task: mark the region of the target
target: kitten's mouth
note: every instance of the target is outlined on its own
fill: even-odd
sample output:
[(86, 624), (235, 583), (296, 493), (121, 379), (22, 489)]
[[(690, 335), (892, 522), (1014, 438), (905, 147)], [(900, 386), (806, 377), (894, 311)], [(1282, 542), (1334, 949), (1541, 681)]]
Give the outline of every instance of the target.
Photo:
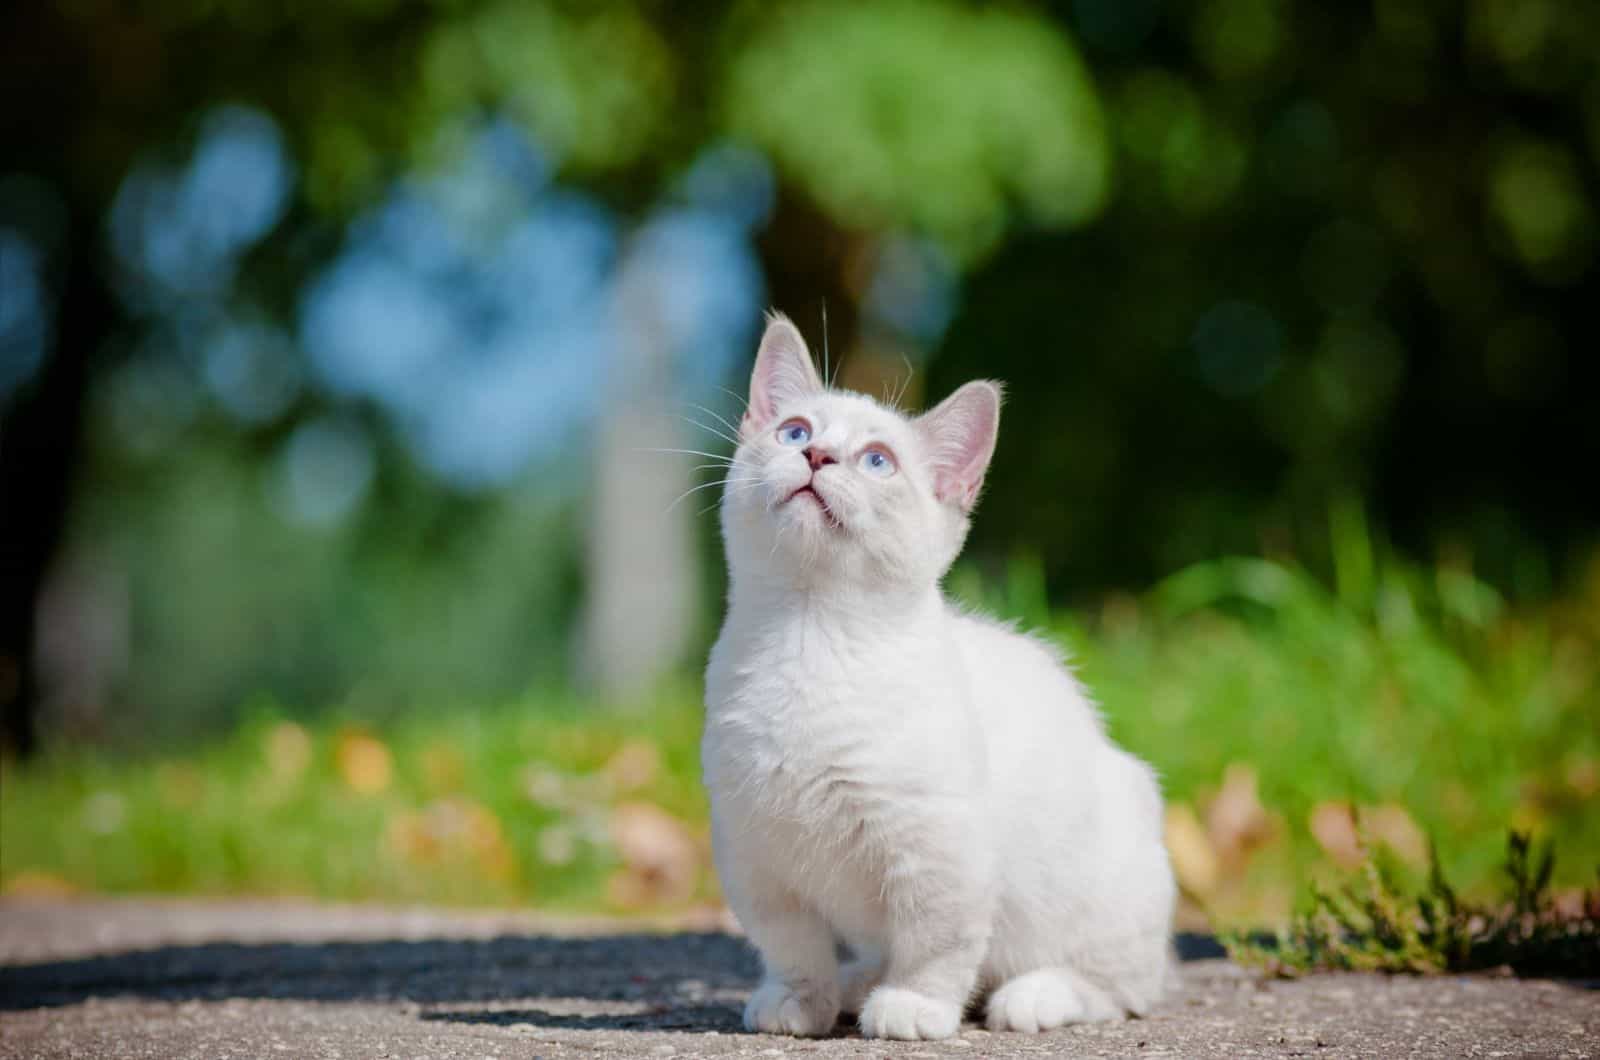
[(838, 528), (842, 525), (826, 502), (816, 490), (812, 483), (808, 482), (793, 492), (786, 500), (785, 504), (803, 496), (815, 502), (824, 515), (830, 527)]

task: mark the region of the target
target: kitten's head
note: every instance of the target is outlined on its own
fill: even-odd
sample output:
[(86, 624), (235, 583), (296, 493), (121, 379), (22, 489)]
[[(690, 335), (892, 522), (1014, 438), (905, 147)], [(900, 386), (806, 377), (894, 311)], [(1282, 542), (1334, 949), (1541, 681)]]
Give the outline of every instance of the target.
[(784, 316), (774, 314), (757, 353), (738, 447), (723, 494), (721, 517), (732, 574), (771, 575), (823, 586), (836, 582), (864, 589), (911, 588), (937, 581), (959, 554), (995, 443), (1001, 396), (997, 383), (971, 381), (926, 414), (910, 418), (861, 394), (827, 388), (818, 376), (802, 336)]

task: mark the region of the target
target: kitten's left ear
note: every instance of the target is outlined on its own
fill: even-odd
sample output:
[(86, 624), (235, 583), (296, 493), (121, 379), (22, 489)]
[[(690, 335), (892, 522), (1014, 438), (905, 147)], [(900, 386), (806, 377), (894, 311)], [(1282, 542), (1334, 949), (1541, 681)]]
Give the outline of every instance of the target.
[(760, 345), (751, 378), (747, 410), (741, 425), (741, 434), (766, 427), (776, 416), (779, 408), (788, 401), (822, 390), (823, 386), (801, 333), (782, 313), (772, 312)]
[(957, 504), (963, 512), (970, 512), (975, 504), (996, 443), (1002, 391), (999, 383), (980, 380), (967, 383), (933, 409), (917, 419), (914, 424), (928, 450), (935, 494), (941, 502)]

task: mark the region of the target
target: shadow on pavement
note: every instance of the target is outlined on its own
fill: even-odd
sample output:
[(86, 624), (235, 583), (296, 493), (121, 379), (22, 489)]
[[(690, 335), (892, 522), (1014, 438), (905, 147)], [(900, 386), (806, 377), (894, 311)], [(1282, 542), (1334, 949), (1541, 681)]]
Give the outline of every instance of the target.
[(716, 932), (585, 937), (510, 936), (481, 940), (374, 941), (317, 943), (215, 944), (161, 947), (90, 958), (0, 967), (0, 1011), (73, 1004), (90, 998), (128, 996), (174, 1001), (238, 998), (352, 1001), (468, 1002), (541, 997), (576, 997), (599, 1000), (645, 1002), (671, 1000), (686, 983), (710, 990), (747, 987), (759, 972), (755, 956), (744, 940)]
[[(374, 941), (318, 943), (214, 944), (161, 947), (82, 959), (0, 966), (0, 1011), (69, 1005), (93, 998), (130, 997), (168, 1001), (243, 999), (411, 1002), (423, 1005), (489, 1003), (549, 998), (626, 1004), (627, 1012), (574, 1015), (534, 1008), (433, 1011), (424, 1019), (573, 1028), (739, 1030), (740, 1012), (737, 1003), (707, 1001), (709, 993), (748, 990), (759, 975), (759, 963), (746, 941), (720, 932), (582, 937), (508, 936), (483, 940)], [(1224, 950), (1208, 936), (1182, 935), (1177, 943), (1184, 961), (1220, 957)]]
[(538, 1027), (589, 1030), (674, 1030), (703, 1032), (742, 1033), (742, 1005), (732, 1002), (718, 1003), (659, 1004), (637, 1013), (561, 1014), (537, 1008), (472, 1011), (427, 1012), (421, 1015), (422, 1020), (508, 1026), (527, 1023)]

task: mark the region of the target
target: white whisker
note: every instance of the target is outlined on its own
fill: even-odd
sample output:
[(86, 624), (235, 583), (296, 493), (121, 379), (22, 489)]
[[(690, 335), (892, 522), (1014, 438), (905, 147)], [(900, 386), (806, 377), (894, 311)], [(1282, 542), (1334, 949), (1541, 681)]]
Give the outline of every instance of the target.
[(732, 397), (740, 403), (741, 407), (744, 411), (748, 411), (748, 400), (744, 397), (729, 389), (720, 385), (716, 388)]
[(830, 377), (829, 361), (830, 361), (826, 300), (824, 295), (821, 304), (821, 309), (824, 351), (824, 365), (823, 378), (825, 386), (831, 388), (832, 384)]
[(900, 409), (900, 403), (913, 380), (915, 369), (909, 357), (902, 352), (901, 357), (906, 369), (906, 374), (905, 378), (898, 388), (891, 402), (891, 406), (896, 409)]
[(713, 427), (693, 418), (680, 415), (678, 418), (689, 424), (698, 427), (716, 437), (732, 444), (736, 447), (739, 443), (737, 439)]
[(704, 457), (713, 460), (719, 461), (726, 465), (730, 466), (735, 462), (732, 458), (725, 455), (696, 450), (673, 448), (663, 448), (641, 447), (633, 450), (635, 452), (645, 453), (678, 454)]
[(664, 515), (669, 513), (683, 500), (690, 495), (701, 490), (711, 488), (719, 484), (718, 480), (696, 485), (682, 492), (667, 508), (663, 510), (662, 514)]
[(739, 428), (724, 417), (718, 413), (711, 409), (701, 405), (691, 403), (691, 407), (710, 416), (716, 420), (731, 433), (735, 435), (739, 435)]

